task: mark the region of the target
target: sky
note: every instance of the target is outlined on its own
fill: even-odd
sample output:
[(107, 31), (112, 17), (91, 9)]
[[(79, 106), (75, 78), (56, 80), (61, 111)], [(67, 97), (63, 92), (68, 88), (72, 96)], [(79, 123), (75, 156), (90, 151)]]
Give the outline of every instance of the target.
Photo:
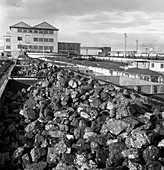
[(164, 9), (163, 0), (0, 0), (0, 46), (3, 46), (3, 37), (5, 33), (9, 31), (9, 26), (13, 25), (21, 21), (33, 26), (45, 21), (59, 29), (58, 41), (61, 41), (81, 43), (81, 46), (110, 46), (114, 50), (124, 50), (124, 33), (127, 33), (127, 50), (136, 50), (136, 40), (138, 40), (138, 50), (144, 52), (147, 48), (151, 51), (164, 51)]

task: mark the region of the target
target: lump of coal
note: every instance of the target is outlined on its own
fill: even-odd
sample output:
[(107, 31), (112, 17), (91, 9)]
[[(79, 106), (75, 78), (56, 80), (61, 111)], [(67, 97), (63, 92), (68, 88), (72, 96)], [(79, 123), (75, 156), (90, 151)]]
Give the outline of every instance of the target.
[(108, 84), (103, 84), (97, 80), (86, 76), (56, 67), (43, 62), (32, 61), (28, 63), (30, 67), (23, 67), (15, 73), (26, 76), (46, 76), (46, 78), (39, 81), (27, 89), (22, 89), (19, 93), (15, 94), (11, 92), (8, 92), (3, 110), (6, 116), (4, 120), (0, 120), (0, 169), (6, 169), (10, 170), (14, 169), (37, 170), (102, 170), (119, 170), (128, 169), (132, 170), (153, 169), (163, 169), (164, 159), (163, 153), (164, 145), (163, 115), (164, 107), (157, 106), (146, 98), (138, 94), (132, 93), (119, 87)]

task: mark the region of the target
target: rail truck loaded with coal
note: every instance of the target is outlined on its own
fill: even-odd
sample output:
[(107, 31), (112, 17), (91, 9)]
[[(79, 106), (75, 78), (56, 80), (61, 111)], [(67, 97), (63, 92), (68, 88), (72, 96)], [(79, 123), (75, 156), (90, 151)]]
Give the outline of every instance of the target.
[(160, 170), (164, 168), (164, 104), (124, 88), (119, 87), (86, 75), (71, 70), (58, 67), (53, 63), (36, 60), (32, 60), (27, 61), (19, 61), (11, 73), (8, 82), (4, 85), (0, 100), (1, 104), (0, 131), (0, 169), (9, 170), (122, 170), (126, 169), (135, 170)]

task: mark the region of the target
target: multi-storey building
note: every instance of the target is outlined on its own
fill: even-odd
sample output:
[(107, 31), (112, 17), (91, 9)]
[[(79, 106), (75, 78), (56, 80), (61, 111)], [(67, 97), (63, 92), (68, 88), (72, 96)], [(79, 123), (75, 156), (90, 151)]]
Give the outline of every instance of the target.
[(49, 52), (58, 52), (58, 33), (59, 29), (58, 29), (46, 22), (43, 22), (33, 27), (23, 22), (20, 22), (16, 24), (11, 26), (10, 27), (10, 35), (9, 33), (4, 36), (4, 53), (9, 54), (10, 52), (13, 56), (19, 54), (20, 51), (33, 52), (40, 52), (44, 53)]

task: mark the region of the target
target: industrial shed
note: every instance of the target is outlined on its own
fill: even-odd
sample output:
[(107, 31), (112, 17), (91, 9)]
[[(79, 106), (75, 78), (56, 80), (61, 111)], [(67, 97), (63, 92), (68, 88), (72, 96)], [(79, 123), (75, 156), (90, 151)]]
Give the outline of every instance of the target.
[(58, 53), (61, 53), (71, 55), (80, 55), (80, 51), (81, 43), (66, 42), (58, 42)]

